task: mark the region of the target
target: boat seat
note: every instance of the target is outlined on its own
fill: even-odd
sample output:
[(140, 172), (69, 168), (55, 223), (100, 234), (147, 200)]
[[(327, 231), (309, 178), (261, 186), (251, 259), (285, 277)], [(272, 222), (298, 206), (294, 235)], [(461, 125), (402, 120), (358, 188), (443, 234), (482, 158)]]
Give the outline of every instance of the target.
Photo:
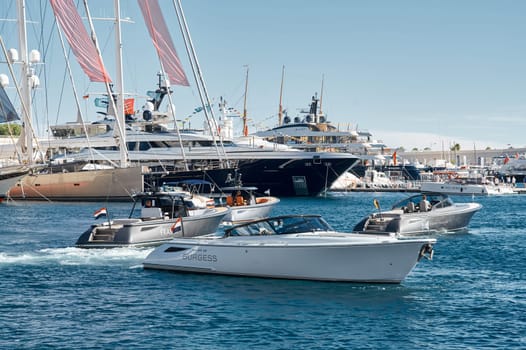
[(143, 207), (141, 211), (141, 218), (161, 218), (163, 217), (161, 208), (155, 207)]
[(236, 205), (241, 206), (245, 205), (244, 204), (244, 200), (242, 196), (237, 196), (236, 199)]
[(414, 212), (415, 210), (415, 206), (413, 202), (409, 202), (407, 206), (407, 212), (410, 213)]
[(233, 206), (234, 204), (234, 202), (232, 196), (227, 196), (226, 199), (226, 204), (229, 206)]

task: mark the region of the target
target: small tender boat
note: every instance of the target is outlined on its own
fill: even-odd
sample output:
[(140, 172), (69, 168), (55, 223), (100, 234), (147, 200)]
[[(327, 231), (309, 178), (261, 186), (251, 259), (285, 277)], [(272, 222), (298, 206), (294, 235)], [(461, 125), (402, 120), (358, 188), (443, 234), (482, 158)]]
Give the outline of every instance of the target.
[(454, 203), (446, 194), (436, 193), (424, 193), (411, 196), (398, 202), (392, 206), (391, 210), (386, 211), (382, 211), (377, 200), (374, 202), (378, 212), (370, 214), (364, 218), (354, 227), (353, 231), (363, 233), (370, 233), (407, 234), (430, 233), (444, 231), (453, 231), (465, 229), (468, 225), (473, 215), (482, 208), (482, 205), (475, 203)]
[[(177, 237), (190, 237), (200, 235), (205, 235), (215, 232), (223, 219), (229, 213), (229, 208), (223, 207), (210, 207), (214, 201), (205, 197), (177, 191), (172, 192), (163, 190), (158, 192), (148, 193), (143, 193), (136, 195), (132, 209), (128, 218), (113, 219), (101, 224), (94, 224), (77, 239), (76, 246), (83, 248), (109, 248), (123, 246), (143, 246), (156, 245)], [(107, 212), (105, 208), (95, 215), (102, 213), (107, 216)], [(141, 204), (140, 210), (136, 210), (137, 203)]]
[(240, 180), (240, 176), (236, 175), (235, 180), (229, 180), (237, 185), (226, 187), (218, 188), (208, 181), (199, 179), (189, 179), (167, 184), (166, 185), (171, 186), (210, 198), (215, 198), (215, 206), (228, 206), (230, 210), (223, 220), (224, 224), (229, 225), (238, 224), (243, 222), (265, 218), (269, 216), (272, 208), (280, 202), (279, 198), (268, 195), (262, 195), (257, 192), (258, 188), (253, 186), (243, 186)]
[(277, 198), (272, 196), (258, 196), (256, 193), (258, 187), (242, 186), (236, 186), (232, 187), (225, 187), (220, 190), (225, 193), (232, 193), (226, 197), (226, 205), (230, 207), (230, 213), (225, 216), (224, 222), (236, 224), (247, 221), (260, 219), (268, 217), (273, 207), (281, 201)]
[(189, 238), (176, 238), (154, 249), (143, 262), (144, 268), (200, 273), (258, 277), (328, 281), (400, 283), (423, 257), (432, 258), (434, 239), (403, 239), (382, 235), (370, 235), (336, 232), (318, 215), (297, 215), (268, 218), (238, 225), (226, 230), (223, 235), (212, 235)]

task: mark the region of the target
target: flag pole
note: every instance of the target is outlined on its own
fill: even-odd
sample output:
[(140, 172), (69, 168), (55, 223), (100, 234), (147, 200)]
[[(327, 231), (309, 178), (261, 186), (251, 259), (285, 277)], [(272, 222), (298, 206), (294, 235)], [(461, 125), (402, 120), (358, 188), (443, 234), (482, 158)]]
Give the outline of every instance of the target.
[(378, 211), (380, 219), (384, 219), (382, 217), (381, 209), (379, 201), (375, 198), (373, 201), (373, 203), (376, 209), (378, 209)]
[(107, 208), (106, 209), (106, 216), (108, 224), (109, 229), (111, 229), (111, 225), (110, 214)]

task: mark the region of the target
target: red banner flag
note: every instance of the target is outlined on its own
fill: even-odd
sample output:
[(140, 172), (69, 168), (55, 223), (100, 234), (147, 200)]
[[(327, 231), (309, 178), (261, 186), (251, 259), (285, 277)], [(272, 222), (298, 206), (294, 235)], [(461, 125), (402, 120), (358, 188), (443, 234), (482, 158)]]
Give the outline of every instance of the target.
[(56, 19), (65, 35), (70, 46), (81, 67), (92, 82), (112, 82), (108, 74), (94, 44), (91, 40), (82, 22), (82, 20), (72, 0), (50, 0)]
[(171, 84), (186, 86), (189, 86), (189, 84), (174, 46), (168, 28), (166, 24), (157, 0), (138, 0), (144, 19), (154, 45), (156, 49), (164, 70)]

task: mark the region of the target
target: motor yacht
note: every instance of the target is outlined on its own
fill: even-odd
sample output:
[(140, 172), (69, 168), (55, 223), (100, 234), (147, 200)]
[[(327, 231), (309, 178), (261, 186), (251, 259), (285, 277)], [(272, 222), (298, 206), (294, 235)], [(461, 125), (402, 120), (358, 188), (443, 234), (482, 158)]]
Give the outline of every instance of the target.
[(448, 195), (439, 193), (423, 193), (413, 195), (398, 202), (393, 205), (390, 210), (382, 211), (379, 202), (375, 199), (374, 203), (378, 211), (371, 214), (362, 219), (354, 228), (353, 231), (362, 233), (385, 234), (397, 235), (400, 234), (416, 234), (442, 232), (464, 230), (468, 225), (473, 215), (482, 208), (482, 205), (477, 203), (454, 203)]
[(450, 180), (433, 182), (422, 182), (420, 189), (422, 191), (438, 192), (453, 195), (470, 195), (477, 196), (500, 195), (506, 195), (515, 194), (512, 186), (504, 183), (495, 183), (487, 179), (482, 182), (465, 180), (454, 179)]
[(403, 239), (382, 235), (368, 235), (338, 232), (334, 231), (322, 217), (314, 215), (292, 215), (268, 218), (238, 225), (226, 230), (221, 234), (179, 239), (174, 239), (154, 249), (143, 262), (144, 268), (186, 272), (241, 276), (328, 281), (400, 283), (423, 257), (432, 258), (434, 239)]
[(162, 189), (155, 192), (148, 192), (137, 194), (129, 216), (125, 218), (110, 219), (106, 209), (102, 210), (103, 215), (108, 217), (108, 221), (98, 224), (94, 224), (77, 239), (76, 246), (82, 248), (109, 248), (125, 246), (150, 246), (159, 244), (177, 237), (189, 237), (210, 234), (217, 230), (224, 217), (231, 210), (226, 207), (214, 207), (212, 199), (185, 192)]

